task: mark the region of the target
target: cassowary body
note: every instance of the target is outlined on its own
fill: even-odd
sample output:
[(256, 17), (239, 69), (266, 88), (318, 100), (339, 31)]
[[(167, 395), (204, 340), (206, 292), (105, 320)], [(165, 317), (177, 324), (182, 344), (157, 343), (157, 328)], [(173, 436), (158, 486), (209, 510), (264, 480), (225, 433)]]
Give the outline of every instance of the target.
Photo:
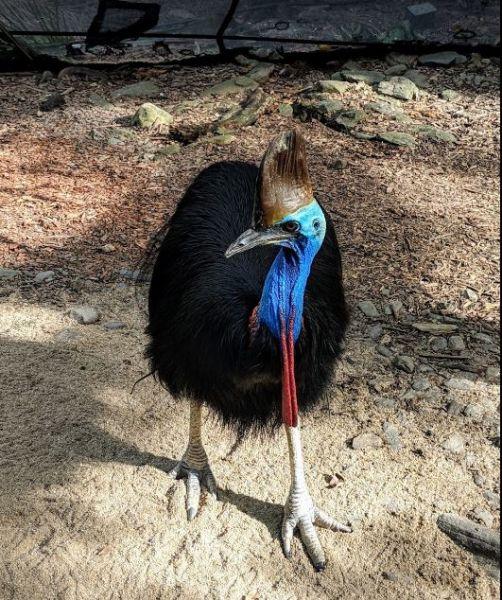
[[(151, 339), (147, 352), (154, 372), (175, 398), (189, 398), (192, 402), (191, 436), (188, 450), (174, 474), (187, 476), (189, 518), (197, 512), (201, 480), (213, 492), (216, 486), (201, 440), (200, 429), (200, 407), (202, 403), (215, 411), (225, 423), (235, 425), (242, 432), (254, 427), (286, 425), (292, 453), (292, 474), (294, 483), (299, 441), (298, 413), (315, 406), (326, 388), (334, 363), (339, 355), (348, 319), (343, 290), (340, 254), (332, 222), (308, 192), (300, 192), (310, 183), (305, 169), (302, 143), (294, 133), (270, 148), (260, 170), (252, 164), (230, 162), (213, 165), (200, 174), (180, 202), (159, 252), (152, 279), (149, 305), (150, 319), (148, 331)], [(287, 513), (283, 531), (286, 552), (290, 545), (290, 527), (309, 528)], [(308, 551), (317, 567), (322, 569), (324, 558), (313, 530), (314, 539)], [(307, 492), (301, 491), (305, 510), (316, 511)], [(314, 522), (330, 518), (318, 511), (309, 516), (311, 530)], [(331, 521), (326, 526), (344, 528)], [(301, 473), (300, 488), (306, 487)], [(254, 229), (246, 231), (253, 222)]]

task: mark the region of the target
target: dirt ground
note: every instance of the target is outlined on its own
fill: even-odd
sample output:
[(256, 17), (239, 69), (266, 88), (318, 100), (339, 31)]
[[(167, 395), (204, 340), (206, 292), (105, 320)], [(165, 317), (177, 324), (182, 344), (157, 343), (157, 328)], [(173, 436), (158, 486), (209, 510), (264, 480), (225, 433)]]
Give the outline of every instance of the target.
[[(152, 160), (169, 139), (163, 134), (135, 131), (126, 122), (141, 101), (123, 98), (101, 107), (90, 102), (91, 93), (107, 96), (123, 84), (153, 78), (164, 90), (157, 104), (175, 112), (175, 124), (206, 122), (230, 107), (234, 100), (201, 98), (202, 90), (245, 70), (235, 65), (138, 70), (111, 74), (105, 82), (71, 81), (38, 84), (34, 74), (0, 76), (0, 268), (18, 270), (12, 279), (0, 277), (0, 600), (203, 599), (492, 599), (500, 594), (496, 573), (444, 535), (435, 524), (439, 514), (483, 511), (492, 528), (500, 529), (496, 500), (500, 491), (499, 468), (499, 224), (499, 93), (497, 64), (485, 68), (486, 81), (483, 86), (460, 79), (470, 65), (443, 70), (420, 68), (431, 84), (418, 100), (401, 104), (413, 123), (431, 124), (453, 132), (459, 141), (453, 145), (421, 139), (413, 150), (358, 139), (316, 123), (297, 124), (308, 138), (313, 180), (336, 224), (344, 257), (347, 289), (353, 316), (346, 352), (324, 405), (303, 421), (308, 481), (316, 504), (356, 529), (352, 535), (319, 532), (330, 563), (325, 573), (316, 575), (297, 540), (292, 562), (282, 558), (278, 532), (289, 478), (286, 442), (282, 435), (248, 439), (229, 457), (236, 436), (208, 418), (205, 444), (221, 489), (220, 502), (206, 501), (194, 523), (186, 523), (183, 484), (174, 484), (166, 475), (186, 446), (188, 406), (176, 403), (150, 379), (132, 390), (135, 381), (149, 370), (143, 359), (145, 318), (137, 302), (137, 289), (119, 270), (134, 270), (154, 232), (172, 212), (180, 195), (197, 172), (214, 161), (231, 158), (258, 161), (272, 135), (292, 123), (276, 109), (308, 84), (328, 77), (336, 68), (314, 68), (302, 63), (280, 68), (264, 86), (272, 103), (254, 126), (243, 129), (228, 146), (204, 142), (183, 146), (179, 154)], [(463, 339), (466, 350), (438, 349), (437, 337), (415, 330), (416, 322), (451, 324)], [(98, 308), (102, 319), (94, 325), (80, 326), (69, 316), (70, 308), (84, 304)], [(351, 439), (369, 431), (387, 441), (382, 447), (354, 451)], [(39, 103), (56, 90), (66, 92), (66, 107), (49, 113), (39, 112)], [(343, 100), (356, 108), (377, 96), (369, 86), (356, 86)], [(360, 300), (373, 300), (381, 316), (368, 320), (357, 307)], [(454, 103), (439, 100), (439, 91), (447, 86), (460, 92)], [(414, 359), (413, 374), (395, 367), (396, 356)], [(133, 133), (111, 145), (108, 135), (118, 129)], [(50, 269), (54, 280), (36, 284), (35, 275)], [(397, 315), (388, 314), (387, 304), (399, 300), (404, 305)], [(334, 489), (327, 483), (336, 472), (344, 478)], [(389, 424), (397, 431), (399, 445), (388, 438)], [(119, 320), (125, 327), (111, 332), (105, 325)], [(383, 62), (361, 63), (365, 66), (385, 70)], [(368, 126), (381, 127), (385, 117), (378, 116)], [(460, 438), (460, 448), (452, 449), (452, 435)], [(380, 322), (383, 329), (376, 340), (373, 327)]]

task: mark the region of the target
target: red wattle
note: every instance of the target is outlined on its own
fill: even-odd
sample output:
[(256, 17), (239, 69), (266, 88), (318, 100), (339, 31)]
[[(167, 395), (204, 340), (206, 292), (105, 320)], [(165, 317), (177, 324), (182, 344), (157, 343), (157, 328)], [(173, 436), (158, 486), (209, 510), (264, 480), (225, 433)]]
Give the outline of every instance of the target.
[(291, 318), (288, 329), (285, 319), (281, 317), (281, 343), (282, 365), (282, 415), (283, 423), (290, 427), (296, 427), (298, 424), (298, 406), (296, 389), (295, 370), (294, 326), (294, 314)]

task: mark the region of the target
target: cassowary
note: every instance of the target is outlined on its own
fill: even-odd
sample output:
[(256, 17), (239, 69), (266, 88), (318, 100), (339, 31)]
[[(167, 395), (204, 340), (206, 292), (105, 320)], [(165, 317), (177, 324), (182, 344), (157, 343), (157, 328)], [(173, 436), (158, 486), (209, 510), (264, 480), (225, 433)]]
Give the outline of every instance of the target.
[(171, 475), (186, 478), (188, 519), (192, 520), (197, 514), (202, 484), (215, 496), (218, 490), (202, 441), (202, 405), (214, 410), (224, 423), (237, 426), (241, 433), (261, 427), (284, 425), (290, 449), (291, 488), (284, 512), (282, 539), (285, 554), (290, 558), (292, 538), (297, 527), (314, 566), (322, 571), (326, 561), (314, 525), (345, 533), (351, 531), (314, 506), (306, 484), (298, 414), (315, 406), (326, 389), (334, 363), (339, 356), (348, 318), (344, 295), (340, 254), (333, 224), (315, 197), (308, 172), (305, 143), (299, 132), (289, 132), (276, 138), (267, 149), (260, 168), (248, 163), (222, 162), (209, 167), (196, 178), (177, 207), (156, 259), (149, 296), (149, 344), (147, 352), (153, 372), (174, 397), (190, 399), (191, 407), (188, 448)]

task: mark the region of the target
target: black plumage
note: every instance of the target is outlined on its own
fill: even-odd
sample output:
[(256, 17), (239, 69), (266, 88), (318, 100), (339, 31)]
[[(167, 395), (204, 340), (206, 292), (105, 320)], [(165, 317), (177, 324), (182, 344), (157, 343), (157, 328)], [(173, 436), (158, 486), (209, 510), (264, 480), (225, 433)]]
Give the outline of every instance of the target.
[[(171, 220), (157, 256), (150, 289), (148, 333), (150, 337), (147, 353), (154, 373), (175, 398), (195, 398), (213, 409), (225, 423), (235, 425), (243, 432), (252, 426), (279, 425), (281, 421), (281, 359), (278, 343), (264, 326), (252, 332), (251, 317), (261, 298), (264, 281), (277, 252), (277, 247), (259, 247), (227, 260), (225, 250), (252, 224), (259, 170), (255, 165), (235, 162), (223, 162), (211, 166), (199, 175), (185, 194)], [(339, 357), (348, 319), (343, 287), (341, 260), (333, 224), (326, 214), (328, 226), (325, 240), (314, 262), (306, 290), (303, 330), (296, 346), (296, 376), (300, 411), (308, 410), (318, 402), (327, 386), (335, 361)]]

